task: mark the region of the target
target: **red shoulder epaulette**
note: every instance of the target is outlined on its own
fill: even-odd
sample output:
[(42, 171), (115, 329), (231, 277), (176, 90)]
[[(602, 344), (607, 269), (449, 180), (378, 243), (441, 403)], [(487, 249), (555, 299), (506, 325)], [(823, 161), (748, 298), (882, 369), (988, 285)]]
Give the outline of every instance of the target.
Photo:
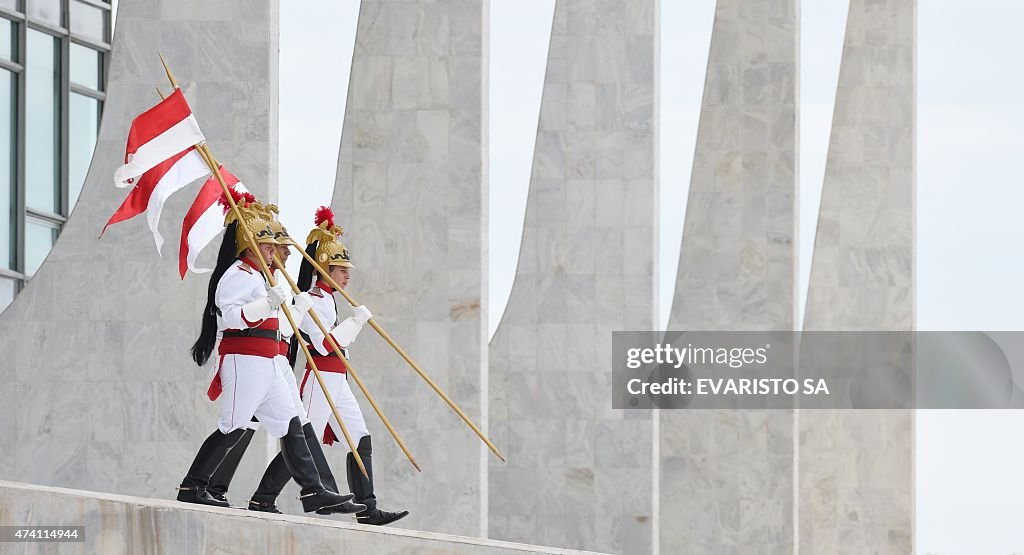
[(319, 298), (323, 298), (323, 293), (319, 288), (315, 288), (309, 291), (310, 296), (314, 296)]
[(238, 267), (239, 269), (244, 271), (249, 274), (252, 274), (252, 270), (250, 268), (246, 263), (242, 262), (241, 262)]

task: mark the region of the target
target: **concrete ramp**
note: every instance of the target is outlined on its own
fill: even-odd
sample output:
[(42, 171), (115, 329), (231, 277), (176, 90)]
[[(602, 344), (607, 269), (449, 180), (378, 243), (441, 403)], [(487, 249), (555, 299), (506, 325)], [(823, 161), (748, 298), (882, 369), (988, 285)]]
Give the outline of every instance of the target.
[(0, 543), (0, 553), (25, 554), (45, 553), (160, 554), (219, 554), (240, 553), (248, 555), (273, 554), (451, 554), (484, 555), (539, 554), (582, 554), (587, 552), (396, 528), (381, 528), (358, 525), (339, 515), (330, 519), (285, 515), (268, 515), (237, 509), (208, 508), (171, 501), (0, 481), (0, 526), (85, 526), (84, 543)]

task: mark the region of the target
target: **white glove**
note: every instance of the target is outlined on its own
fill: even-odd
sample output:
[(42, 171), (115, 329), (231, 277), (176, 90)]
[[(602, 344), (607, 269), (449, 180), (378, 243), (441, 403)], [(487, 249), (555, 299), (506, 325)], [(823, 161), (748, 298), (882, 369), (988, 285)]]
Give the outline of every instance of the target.
[(354, 316), (345, 320), (331, 330), (331, 334), (342, 348), (346, 348), (351, 344), (362, 329), (362, 325), (356, 320)]
[(312, 306), (312, 302), (311, 297), (307, 291), (293, 297), (293, 310), (299, 314), (306, 314)]
[(263, 297), (252, 301), (242, 306), (242, 315), (245, 320), (249, 322), (256, 322), (270, 317), (274, 309), (271, 305), (268, 297)]
[(294, 332), (286, 318), (282, 317), (283, 318), (279, 318), (279, 331), (281, 332), (282, 340), (288, 342), (294, 334)]
[(353, 308), (353, 314), (352, 318), (358, 323), (360, 327), (372, 318), (372, 314), (368, 308), (364, 304)]
[(278, 308), (281, 304), (288, 303), (292, 300), (293, 296), (288, 284), (282, 282), (268, 289), (268, 297), (270, 304), (273, 308)]

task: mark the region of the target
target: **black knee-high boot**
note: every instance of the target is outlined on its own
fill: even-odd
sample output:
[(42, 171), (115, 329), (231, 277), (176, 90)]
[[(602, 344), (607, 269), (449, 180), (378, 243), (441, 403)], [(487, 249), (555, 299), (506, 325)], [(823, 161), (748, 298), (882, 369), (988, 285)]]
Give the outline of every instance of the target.
[[(277, 498), (291, 476), (281, 452), (269, 464), (259, 485), (249, 504), (250, 510), (279, 513), (276, 503)], [(321, 481), (326, 489), (338, 493), (337, 484), (315, 432), (311, 424), (307, 423), (301, 427)], [(363, 505), (351, 503), (352, 494), (343, 494), (348, 499), (340, 505), (318, 510), (318, 514), (345, 513), (354, 513), (366, 509)]]
[(351, 495), (344, 496), (332, 491), (327, 490), (322, 483), (315, 462), (298, 417), (293, 417), (289, 423), (288, 433), (281, 440), (281, 450), (282, 458), (292, 477), (301, 486), (300, 497), (305, 512), (311, 512), (340, 505), (351, 499)]
[(244, 429), (238, 429), (226, 434), (216, 430), (204, 441), (186, 475), (178, 489), (177, 500), (190, 503), (227, 507), (228, 503), (215, 499), (207, 490), (212, 476), (232, 447), (238, 443), (244, 434)]
[(246, 428), (242, 437), (235, 446), (231, 448), (227, 455), (212, 476), (207, 490), (212, 497), (220, 501), (227, 503), (226, 493), (243, 456), (249, 445), (254, 435), (255, 430)]
[(280, 451), (269, 464), (256, 490), (248, 504), (249, 510), (274, 513), (281, 513), (276, 504), (276, 500), (283, 488), (291, 478), (291, 474), (284, 460), (283, 455)]
[(408, 515), (408, 511), (392, 512), (383, 511), (377, 508), (376, 498), (374, 493), (372, 463), (372, 448), (370, 436), (363, 436), (359, 441), (357, 451), (362, 461), (368, 476), (363, 476), (352, 453), (347, 454), (347, 476), (350, 488), (355, 495), (355, 502), (366, 505), (367, 509), (356, 514), (358, 523), (374, 525), (385, 525), (398, 520)]

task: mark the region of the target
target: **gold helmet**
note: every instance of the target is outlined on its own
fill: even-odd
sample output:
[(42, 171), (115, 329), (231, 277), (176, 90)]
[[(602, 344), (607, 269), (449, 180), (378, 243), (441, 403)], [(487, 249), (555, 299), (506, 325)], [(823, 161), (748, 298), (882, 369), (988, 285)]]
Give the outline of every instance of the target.
[[(239, 193), (235, 188), (230, 189), (238, 211), (230, 209), (230, 204), (224, 196), (220, 202), (227, 207), (224, 224), (226, 227), (237, 220), (239, 224), (236, 229), (236, 256), (241, 254), (249, 246), (247, 229), (251, 233), (257, 244), (269, 243), (274, 244), (278, 243), (268, 221), (264, 217), (263, 209), (251, 193)], [(242, 219), (237, 218), (240, 212)]]
[(314, 257), (318, 264), (327, 269), (331, 266), (340, 266), (348, 268), (352, 268), (350, 253), (339, 239), (343, 232), (342, 228), (334, 224), (334, 212), (328, 207), (324, 206), (316, 211), (315, 223), (316, 227), (308, 234), (306, 242), (307, 246), (316, 241), (318, 242)]
[(271, 229), (274, 233), (274, 237), (278, 244), (287, 246), (291, 245), (290, 237), (287, 230), (277, 218), (277, 214), (279, 214), (279, 210), (277, 204), (266, 204), (265, 206), (256, 201), (255, 208), (268, 223)]

